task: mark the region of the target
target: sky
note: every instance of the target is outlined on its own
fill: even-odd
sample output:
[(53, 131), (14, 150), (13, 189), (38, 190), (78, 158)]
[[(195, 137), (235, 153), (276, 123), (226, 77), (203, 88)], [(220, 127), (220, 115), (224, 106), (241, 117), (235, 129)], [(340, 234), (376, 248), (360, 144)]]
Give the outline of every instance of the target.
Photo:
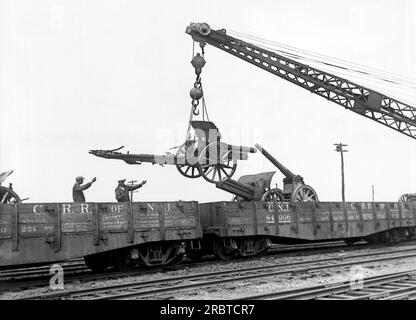
[[(90, 0), (56, 1), (0, 0), (0, 171), (16, 170), (4, 183), (12, 182), (16, 192), (30, 202), (72, 202), (71, 190), (76, 176), (81, 175), (89, 180), (97, 176), (97, 182), (85, 192), (87, 201), (115, 202), (114, 191), (120, 178), (149, 182), (134, 196), (136, 201), (161, 201), (196, 200), (201, 202), (229, 200), (232, 196), (202, 179), (186, 179), (174, 167), (145, 164), (133, 166), (120, 161), (98, 158), (87, 153), (91, 149), (109, 149), (123, 146), (132, 153), (163, 153), (184, 142), (191, 103), (189, 92), (194, 82), (195, 74), (190, 62), (192, 55), (192, 39), (184, 32), (189, 22), (203, 22), (394, 73), (416, 78), (416, 3), (411, 0), (352, 0), (347, 2), (323, 0), (267, 1), (128, 1)], [(253, 146), (259, 143), (292, 171), (303, 176), (305, 181), (316, 190), (321, 201), (339, 201), (341, 197), (340, 155), (334, 151), (333, 143), (349, 144), (345, 159), (346, 201), (371, 201), (371, 185), (375, 188), (375, 201), (396, 201), (402, 193), (416, 193), (416, 141), (408, 137), (350, 111), (208, 45), (205, 54), (206, 63), (202, 75), (205, 97), (211, 121), (217, 125), (225, 142), (237, 145)], [(276, 169), (258, 152), (239, 164), (234, 177)], [(282, 188), (282, 176), (279, 171), (272, 182)]]

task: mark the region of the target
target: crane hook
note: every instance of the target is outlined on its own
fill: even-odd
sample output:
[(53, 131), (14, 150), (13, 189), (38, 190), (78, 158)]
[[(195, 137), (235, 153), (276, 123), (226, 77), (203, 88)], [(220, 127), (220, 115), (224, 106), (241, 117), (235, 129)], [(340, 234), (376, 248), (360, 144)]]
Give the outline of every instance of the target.
[(199, 114), (199, 110), (197, 110), (197, 105), (198, 107), (199, 101), (197, 100), (192, 100), (193, 111), (192, 111), (195, 116), (198, 116)]

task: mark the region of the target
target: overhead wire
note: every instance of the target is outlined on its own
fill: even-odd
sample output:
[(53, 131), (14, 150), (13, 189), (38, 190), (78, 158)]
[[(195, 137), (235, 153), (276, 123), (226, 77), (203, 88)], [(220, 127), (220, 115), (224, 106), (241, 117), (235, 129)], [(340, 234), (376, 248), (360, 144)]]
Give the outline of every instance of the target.
[[(236, 34), (240, 37), (245, 38), (249, 38), (252, 40), (247, 42), (258, 46), (299, 62), (306, 64), (306, 62), (313, 67), (317, 66), (324, 71), (330, 73), (336, 70), (337, 73), (344, 75), (355, 80), (363, 81), (373, 89), (378, 89), (385, 93), (389, 93), (390, 97), (410, 105), (415, 104), (416, 100), (416, 79), (406, 77), (389, 72), (369, 67), (343, 60), (290, 46), (231, 30), (226, 31), (232, 34)], [(397, 98), (397, 95), (401, 97), (406, 96), (405, 102), (402, 98)], [(264, 43), (260, 45), (252, 41)], [(390, 79), (387, 77), (394, 77), (395, 80)], [(415, 100), (415, 102), (411, 102), (407, 99)], [(355, 69), (349, 67), (354, 65)], [(338, 64), (333, 63), (338, 61)]]
[(370, 67), (342, 59), (337, 58), (307, 50), (302, 49), (292, 46), (269, 40), (239, 32), (231, 30), (226, 30), (230, 32), (228, 33), (239, 35), (240, 37), (244, 37), (263, 43), (276, 47), (285, 48), (294, 52), (297, 52), (315, 57), (322, 58), (330, 61), (334, 61), (339, 63), (357, 67), (362, 69), (354, 71), (364, 73), (363, 69), (364, 70), (372, 71), (374, 74), (392, 76), (398, 79), (403, 80), (412, 84), (416, 84), (416, 78), (401, 75), (387, 71)]

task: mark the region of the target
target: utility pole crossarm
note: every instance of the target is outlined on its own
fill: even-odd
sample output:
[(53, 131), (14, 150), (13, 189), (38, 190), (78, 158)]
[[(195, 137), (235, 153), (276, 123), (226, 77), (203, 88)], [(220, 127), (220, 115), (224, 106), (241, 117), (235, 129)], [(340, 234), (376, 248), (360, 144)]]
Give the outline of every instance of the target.
[(380, 93), (342, 78), (309, 66), (236, 38), (227, 35), (225, 29), (213, 30), (206, 24), (197, 24), (193, 23), (185, 30), (194, 40), (202, 45), (207, 43), (271, 73), (324, 98), (340, 105), (347, 109), (387, 126), (412, 138), (416, 139), (416, 108)]

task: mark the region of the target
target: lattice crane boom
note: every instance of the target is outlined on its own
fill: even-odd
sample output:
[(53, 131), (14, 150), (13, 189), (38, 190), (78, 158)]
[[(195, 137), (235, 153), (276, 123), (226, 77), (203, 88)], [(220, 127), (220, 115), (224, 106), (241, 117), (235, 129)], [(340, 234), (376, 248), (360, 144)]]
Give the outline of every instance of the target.
[(391, 128), (412, 138), (416, 139), (416, 108), (388, 96), (345, 79), (302, 63), (228, 35), (225, 29), (213, 30), (205, 23), (190, 23), (185, 32), (192, 36), (193, 40), (202, 44), (207, 43), (271, 73), (322, 97), (338, 104), (345, 108)]

